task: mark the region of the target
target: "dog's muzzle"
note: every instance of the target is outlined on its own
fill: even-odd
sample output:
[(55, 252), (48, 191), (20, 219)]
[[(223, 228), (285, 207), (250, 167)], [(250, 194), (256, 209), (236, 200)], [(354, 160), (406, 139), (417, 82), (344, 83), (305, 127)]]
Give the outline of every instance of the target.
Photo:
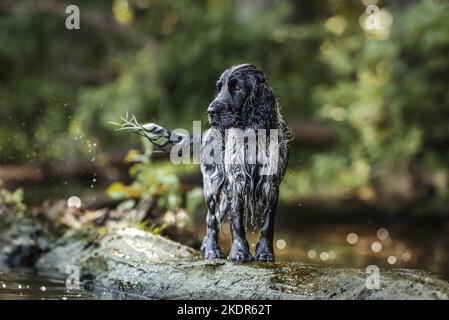
[(221, 124), (220, 123), (220, 113), (222, 109), (223, 111), (224, 106), (222, 103), (215, 101), (213, 101), (209, 106), (207, 110), (208, 115), (208, 119), (211, 125), (214, 126)]

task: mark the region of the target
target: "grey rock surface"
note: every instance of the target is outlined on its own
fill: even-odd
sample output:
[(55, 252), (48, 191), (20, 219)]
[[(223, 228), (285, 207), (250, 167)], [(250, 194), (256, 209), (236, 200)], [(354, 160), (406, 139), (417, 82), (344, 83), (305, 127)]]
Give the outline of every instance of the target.
[(72, 230), (54, 244), (54, 248), (40, 257), (38, 267), (65, 272), (68, 264), (78, 266), (86, 279), (93, 279), (93, 289), (111, 292), (115, 298), (152, 299), (449, 299), (449, 283), (423, 271), (406, 269), (380, 270), (380, 289), (367, 289), (366, 282), (368, 275), (363, 270), (301, 263), (254, 263), (236, 264), (223, 260), (207, 261), (201, 258), (195, 250), (164, 238), (133, 228), (124, 227), (104, 230)]

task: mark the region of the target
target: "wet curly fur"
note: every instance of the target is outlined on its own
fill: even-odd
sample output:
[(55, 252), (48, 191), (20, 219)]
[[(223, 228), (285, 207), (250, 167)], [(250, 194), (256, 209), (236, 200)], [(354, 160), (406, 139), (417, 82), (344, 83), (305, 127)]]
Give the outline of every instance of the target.
[[(273, 248), (274, 222), (279, 193), (279, 186), (284, 176), (288, 161), (289, 145), (292, 138), (291, 133), (279, 111), (279, 107), (273, 90), (269, 84), (265, 73), (250, 63), (231, 67), (223, 72), (217, 83), (217, 94), (207, 109), (209, 122), (212, 127), (200, 137), (188, 137), (175, 134), (155, 124), (138, 125), (137, 121), (132, 122), (126, 121), (123, 129), (135, 131), (145, 136), (151, 141), (165, 151), (169, 151), (175, 146), (200, 143), (200, 166), (203, 177), (204, 194), (208, 210), (206, 219), (207, 231), (200, 250), (206, 259), (213, 259), (224, 257), (218, 243), (218, 235), (221, 223), (226, 215), (229, 215), (232, 235), (232, 247), (228, 259), (237, 262), (252, 261), (275, 261)], [(270, 156), (264, 164), (246, 162), (250, 148), (245, 144), (241, 152), (231, 153), (225, 148), (228, 137), (226, 132), (238, 129), (244, 131), (248, 129), (265, 129), (268, 142), (268, 133), (273, 129), (277, 134), (278, 147), (276, 151), (276, 157)], [(245, 234), (245, 227), (248, 223), (261, 231), (253, 259)], [(221, 156), (220, 161), (211, 163), (204, 160), (218, 150)], [(261, 174), (260, 167), (268, 168), (271, 174)], [(256, 151), (263, 149), (257, 135)]]

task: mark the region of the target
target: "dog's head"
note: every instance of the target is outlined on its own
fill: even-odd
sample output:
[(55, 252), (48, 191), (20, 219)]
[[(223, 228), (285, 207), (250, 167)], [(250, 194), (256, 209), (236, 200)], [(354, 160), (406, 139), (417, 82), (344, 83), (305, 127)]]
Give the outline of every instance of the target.
[(275, 97), (272, 88), (268, 85), (266, 74), (252, 64), (243, 64), (241, 65), (233, 66), (224, 71), (217, 82), (217, 93), (215, 98), (210, 104), (207, 110), (209, 122), (212, 127), (220, 129), (237, 128), (274, 128), (277, 112), (277, 106)]

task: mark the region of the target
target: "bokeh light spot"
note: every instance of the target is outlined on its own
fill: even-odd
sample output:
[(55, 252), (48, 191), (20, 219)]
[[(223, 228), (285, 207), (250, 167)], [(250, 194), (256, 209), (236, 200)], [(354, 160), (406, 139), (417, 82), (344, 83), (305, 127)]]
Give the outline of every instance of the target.
[(355, 233), (349, 233), (346, 238), (347, 242), (352, 245), (356, 244), (358, 241), (358, 235)]
[(81, 199), (79, 197), (75, 196), (71, 196), (67, 201), (67, 203), (68, 207), (75, 208), (80, 208), (82, 204)]
[(313, 250), (309, 250), (307, 253), (308, 258), (313, 259), (315, 259), (317, 255), (317, 252), (316, 251), (312, 249)]
[(371, 244), (371, 250), (376, 253), (377, 253), (381, 251), (383, 247), (381, 243), (377, 241), (376, 241)]
[(278, 239), (276, 242), (276, 247), (281, 250), (285, 249), (286, 245), (286, 241), (282, 239)]

